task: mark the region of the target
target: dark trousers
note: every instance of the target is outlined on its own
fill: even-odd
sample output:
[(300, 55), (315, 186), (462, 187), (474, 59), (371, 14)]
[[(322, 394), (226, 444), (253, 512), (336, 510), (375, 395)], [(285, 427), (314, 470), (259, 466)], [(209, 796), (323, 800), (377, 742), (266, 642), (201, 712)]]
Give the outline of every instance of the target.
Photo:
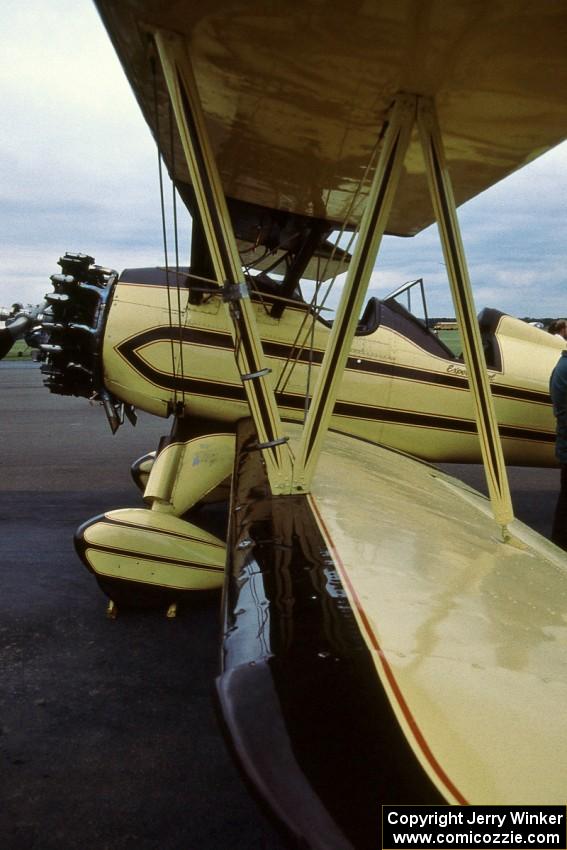
[(554, 517), (551, 538), (554, 543), (567, 551), (567, 464), (561, 463), (561, 484)]

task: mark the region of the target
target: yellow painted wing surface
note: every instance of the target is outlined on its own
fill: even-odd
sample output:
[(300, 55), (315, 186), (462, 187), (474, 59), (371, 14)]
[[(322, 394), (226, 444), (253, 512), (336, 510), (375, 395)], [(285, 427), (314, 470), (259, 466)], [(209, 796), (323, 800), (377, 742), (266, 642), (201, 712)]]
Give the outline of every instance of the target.
[[(231, 198), (335, 221), (358, 221), (363, 208), (361, 197), (351, 206), (394, 95), (403, 92), (435, 98), (457, 203), (464, 202), (563, 139), (567, 132), (567, 5), (563, 2), (474, 0), (385, 2), (374, 0), (343, 2), (286, 2), (270, 4), (240, 0), (120, 0), (97, 0), (97, 4), (146, 118), (158, 140), (170, 170), (180, 183), (189, 179), (179, 143), (171, 151), (166, 90), (152, 52), (150, 36), (157, 29), (182, 34), (190, 53), (225, 193)], [(393, 233), (413, 235), (433, 220), (417, 136), (411, 144), (388, 229)]]
[[(380, 846), (380, 805), (563, 805), (567, 781), (566, 654), (567, 572), (563, 553), (515, 519), (505, 540), (487, 499), (439, 470), (400, 453), (334, 432), (327, 435), (310, 496), (271, 497), (260, 457), (253, 450), (254, 431), (242, 421), (238, 428), (225, 587), (222, 671), (216, 683), (221, 708), (237, 756), (254, 785), (296, 839), (314, 850), (367, 850)], [(292, 425), (294, 446), (301, 428)]]
[(504, 544), (486, 499), (458, 481), (402, 455), (336, 434), (329, 434), (312, 491), (316, 509), (378, 674), (418, 759), (448, 801), (481, 804), (564, 804), (567, 784), (567, 571), (563, 553), (517, 520), (510, 525), (513, 541)]

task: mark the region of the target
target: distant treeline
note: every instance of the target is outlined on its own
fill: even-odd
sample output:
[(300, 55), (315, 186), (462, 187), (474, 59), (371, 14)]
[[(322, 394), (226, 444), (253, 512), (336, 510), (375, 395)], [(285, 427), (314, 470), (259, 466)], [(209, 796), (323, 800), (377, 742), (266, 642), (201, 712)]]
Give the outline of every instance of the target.
[[(540, 322), (546, 327), (558, 317), (535, 318), (537, 317), (519, 317), (522, 321), (529, 322)], [(428, 325), (433, 326), (439, 323), (454, 323), (457, 321), (455, 317), (437, 317), (433, 318), (429, 317), (428, 321)]]
[(549, 325), (552, 321), (556, 321), (557, 317), (537, 318), (525, 317), (521, 317), (523, 321), (530, 322), (541, 322), (545, 326)]

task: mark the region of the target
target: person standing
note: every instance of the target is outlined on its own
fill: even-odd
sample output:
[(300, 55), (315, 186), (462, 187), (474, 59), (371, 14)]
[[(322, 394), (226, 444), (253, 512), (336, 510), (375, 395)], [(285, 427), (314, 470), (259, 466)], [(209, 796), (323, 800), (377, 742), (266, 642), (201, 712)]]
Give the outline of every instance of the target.
[(556, 423), (556, 440), (555, 453), (560, 465), (561, 474), (559, 494), (554, 517), (551, 537), (552, 541), (565, 550), (567, 550), (567, 348), (561, 352), (560, 358), (551, 375), (550, 382), (550, 392)]
[(548, 332), (553, 335), (561, 337), (567, 341), (567, 320), (563, 319), (559, 319), (551, 322), (548, 328)]

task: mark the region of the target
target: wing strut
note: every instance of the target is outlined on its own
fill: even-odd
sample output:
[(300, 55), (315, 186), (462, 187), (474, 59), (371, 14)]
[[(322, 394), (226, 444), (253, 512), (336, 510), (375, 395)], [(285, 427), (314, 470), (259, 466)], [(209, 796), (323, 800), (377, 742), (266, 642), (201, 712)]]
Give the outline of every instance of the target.
[(295, 466), (294, 487), (297, 491), (308, 491), (337, 397), (338, 389), (344, 371), (371, 274), (390, 213), (415, 118), (416, 96), (400, 95), (393, 104), (381, 148), (379, 159), (361, 224), (357, 242), (351, 261), (319, 377), (304, 428)]
[(443, 144), (434, 104), (431, 99), (419, 98), (417, 120), (430, 192), (439, 229), (454, 304), (463, 342), (463, 353), (468, 375), (468, 380), (475, 410), (475, 415), (487, 482), (495, 519), (502, 527), (506, 526), (514, 517), (506, 469), (489, 382), (472, 292), (451, 183), (445, 160)]
[(501, 444), (489, 385), (451, 184), (445, 161), (443, 145), (433, 100), (400, 93), (393, 103), (386, 126), (379, 159), (355, 249), (294, 464), (286, 443), (273, 389), (244, 276), (220, 178), (210, 144), (190, 59), (183, 41), (175, 34), (156, 32), (155, 41), (173, 107), (217, 279), (224, 288), (224, 298), (235, 345), (235, 355), (258, 435), (258, 448), (262, 450), (273, 495), (309, 491), (320, 451), (332, 414), (362, 305), (398, 184), (413, 127), (417, 119), (429, 187), (438, 224), (456, 312), (462, 332), (465, 359), (487, 480), (495, 519), (504, 528), (514, 518)]
[(272, 491), (274, 495), (289, 492), (292, 476), (291, 455), (284, 436), (268, 367), (263, 351), (220, 179), (210, 143), (189, 55), (182, 40), (175, 34), (156, 32), (155, 41), (174, 111), (214, 268), (219, 284), (224, 287), (224, 300), (234, 341), (236, 359), (258, 435), (258, 448), (262, 450)]
[(450, 179), (445, 163), (444, 150), (433, 101), (401, 94), (394, 103), (355, 250), (343, 290), (336, 317), (304, 429), (294, 470), (294, 489), (309, 491), (323, 440), (329, 426), (339, 387), (368, 285), (399, 178), (408, 142), (416, 116), (422, 145), (428, 182), (441, 238), (456, 313), (463, 336), (464, 354), (487, 481), (495, 520), (504, 528), (514, 517), (503, 455), (487, 372)]

